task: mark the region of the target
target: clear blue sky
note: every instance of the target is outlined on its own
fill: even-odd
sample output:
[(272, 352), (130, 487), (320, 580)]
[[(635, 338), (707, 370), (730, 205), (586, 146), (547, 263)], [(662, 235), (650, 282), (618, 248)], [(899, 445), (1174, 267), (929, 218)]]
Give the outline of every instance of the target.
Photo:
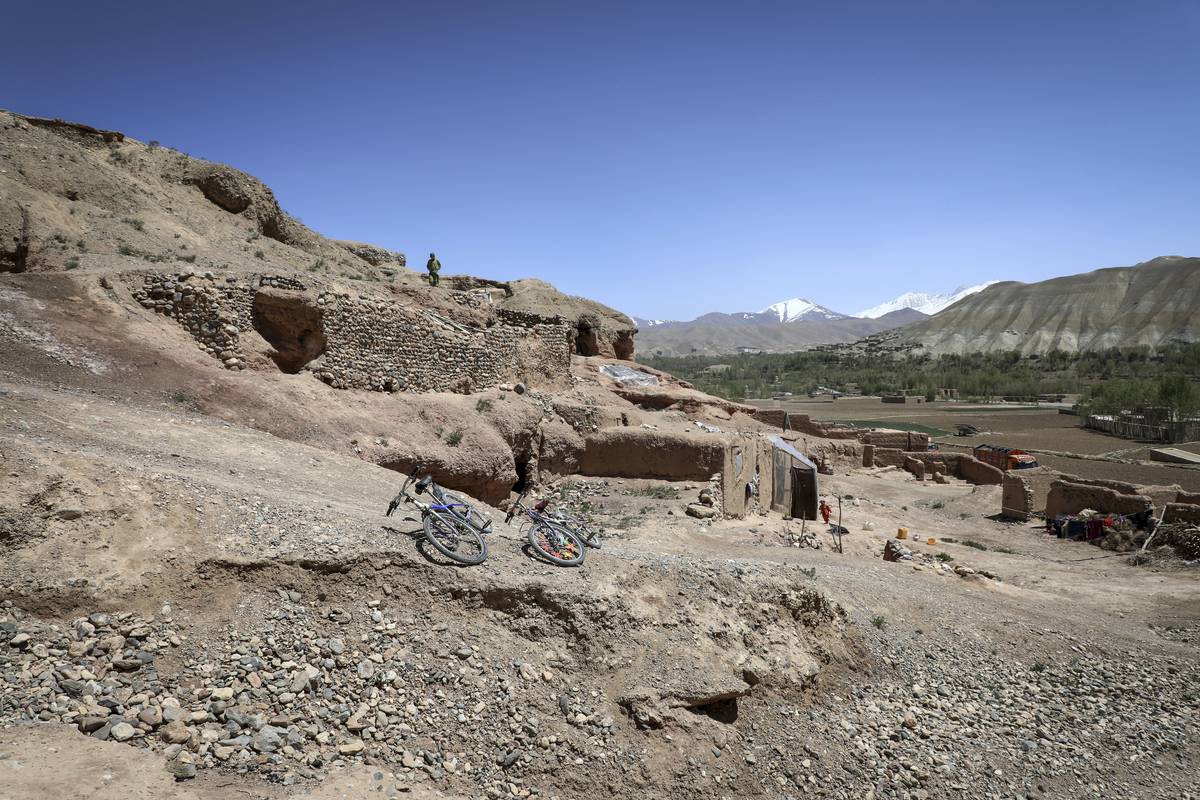
[(19, 112), (85, 121), (243, 168), (272, 185), (285, 208), (327, 236), (367, 240), (405, 251), (415, 267), (436, 249), (447, 273), (467, 272), (499, 278), (538, 277), (640, 316), (688, 318), (704, 311), (754, 309), (797, 294), (849, 313), (910, 289), (943, 290), (988, 279), (1032, 280), (1171, 254), (1200, 256), (1200, 2), (1040, 2), (964, 0), (859, 3), (547, 2), (285, 3), (9, 3), (0, 53), (0, 105)]

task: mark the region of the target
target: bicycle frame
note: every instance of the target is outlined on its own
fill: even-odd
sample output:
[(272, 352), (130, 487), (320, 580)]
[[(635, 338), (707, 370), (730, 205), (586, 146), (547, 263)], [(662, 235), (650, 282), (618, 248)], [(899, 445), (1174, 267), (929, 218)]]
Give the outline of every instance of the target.
[[(415, 465), (396, 496), (389, 505), (387, 516), (391, 515), (400, 502), (408, 502), (420, 509), (423, 515), (434, 512), (444, 512), (452, 515), (464, 523), (474, 528), (469, 518), (470, 507), (464, 503), (454, 502), (446, 502), (440, 486), (431, 482), (430, 487), (430, 494), (439, 503), (424, 503), (408, 493), (407, 489), (415, 481), (421, 465)], [(485, 533), (488, 531), (479, 531)]]

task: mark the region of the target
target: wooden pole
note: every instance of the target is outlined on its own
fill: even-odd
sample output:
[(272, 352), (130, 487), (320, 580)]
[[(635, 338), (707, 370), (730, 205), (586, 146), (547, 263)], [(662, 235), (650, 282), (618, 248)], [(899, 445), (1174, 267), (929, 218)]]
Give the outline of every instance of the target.
[(839, 553), (843, 553), (842, 540), (842, 499), (839, 493), (838, 498), (838, 514), (837, 547)]

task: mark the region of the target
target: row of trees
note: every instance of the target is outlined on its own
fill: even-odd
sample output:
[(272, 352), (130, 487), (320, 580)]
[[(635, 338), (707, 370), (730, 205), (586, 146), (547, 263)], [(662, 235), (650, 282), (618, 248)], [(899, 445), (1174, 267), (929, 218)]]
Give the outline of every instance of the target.
[[(1153, 351), (1145, 347), (1121, 348), (1077, 354), (1059, 351), (1038, 355), (1023, 355), (1016, 351), (905, 357), (871, 356), (840, 349), (802, 351), (790, 353), (723, 356), (655, 357), (647, 360), (649, 364), (689, 380), (702, 390), (732, 399), (768, 396), (784, 392), (806, 394), (821, 386), (844, 391), (856, 389), (866, 394), (883, 394), (907, 391), (932, 395), (940, 388), (956, 389), (963, 397), (1032, 396), (1043, 394), (1081, 394), (1108, 409), (1113, 403), (1129, 409), (1140, 404), (1123, 404), (1119, 397), (1144, 399), (1142, 404), (1159, 404), (1163, 391), (1182, 399), (1175, 406), (1185, 408), (1188, 387), (1195, 391), (1194, 379), (1200, 378), (1200, 344), (1172, 346)], [(1178, 378), (1163, 390), (1164, 378)]]
[(1082, 414), (1118, 414), (1147, 409), (1156, 410), (1162, 421), (1175, 422), (1196, 417), (1200, 412), (1200, 385), (1181, 375), (1171, 375), (1153, 379), (1121, 379), (1099, 382), (1089, 387), (1078, 404)]

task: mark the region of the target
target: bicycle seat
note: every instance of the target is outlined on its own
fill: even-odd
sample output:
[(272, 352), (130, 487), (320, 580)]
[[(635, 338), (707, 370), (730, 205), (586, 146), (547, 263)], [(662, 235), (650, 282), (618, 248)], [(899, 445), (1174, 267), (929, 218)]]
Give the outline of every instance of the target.
[(414, 487), (416, 494), (422, 494), (427, 491), (433, 482), (432, 477), (427, 475), (419, 480)]
[(550, 501), (548, 499), (544, 499), (535, 504), (535, 510), (539, 512), (545, 511), (548, 506)]

